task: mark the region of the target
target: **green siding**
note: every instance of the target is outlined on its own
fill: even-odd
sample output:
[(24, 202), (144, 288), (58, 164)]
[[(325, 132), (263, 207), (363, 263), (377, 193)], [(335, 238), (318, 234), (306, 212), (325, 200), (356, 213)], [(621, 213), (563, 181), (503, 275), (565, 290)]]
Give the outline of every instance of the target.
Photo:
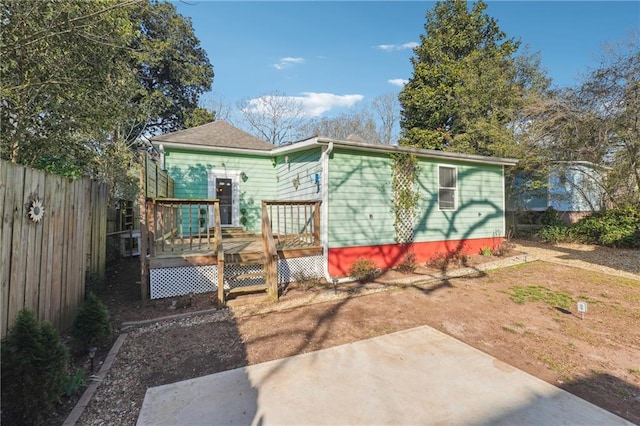
[[(440, 162), (419, 158), (419, 172), (418, 190), (421, 195), (415, 225), (415, 242), (468, 239), (503, 236), (503, 194), (502, 167), (460, 162)], [(335, 149), (330, 161), (329, 228), (329, 246), (333, 248), (340, 247), (391, 244), (396, 243), (394, 224), (392, 184), (391, 179), (392, 161), (388, 154)], [(458, 179), (458, 208), (454, 211), (439, 211), (437, 202), (438, 186), (437, 168), (438, 164), (457, 167)]]
[[(503, 235), (503, 191), (502, 166), (497, 166), (452, 162), (447, 163), (424, 160), (420, 162), (419, 190), (422, 197), (419, 208), (416, 226), (415, 241), (458, 240), (462, 239), (483, 238)], [(458, 187), (457, 210), (453, 211), (438, 211), (438, 165), (453, 166), (457, 167)]]
[(246, 228), (254, 232), (259, 232), (261, 225), (261, 201), (265, 199), (274, 199), (276, 195), (276, 175), (271, 158), (251, 155), (216, 153), (201, 151), (166, 149), (165, 154), (165, 163), (169, 174), (175, 181), (175, 197), (182, 198), (208, 198), (208, 170), (236, 170), (243, 171), (248, 179), (239, 181), (240, 209), (246, 209), (247, 224)]
[[(288, 158), (288, 163), (283, 155), (279, 156), (277, 160), (277, 200), (309, 200), (321, 198), (321, 186), (315, 182), (315, 174), (321, 181), (321, 150), (319, 147), (298, 152), (287, 154)], [(293, 181), (297, 181), (298, 185), (297, 190)]]
[(391, 184), (391, 171), (392, 161), (388, 154), (358, 152), (334, 149), (329, 162), (329, 248), (386, 244), (395, 242), (394, 216), (391, 210), (392, 191)]

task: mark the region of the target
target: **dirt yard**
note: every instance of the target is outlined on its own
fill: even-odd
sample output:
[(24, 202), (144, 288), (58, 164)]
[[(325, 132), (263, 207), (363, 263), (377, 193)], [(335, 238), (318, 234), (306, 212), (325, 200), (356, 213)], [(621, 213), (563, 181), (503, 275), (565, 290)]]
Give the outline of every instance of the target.
[[(581, 265), (567, 266), (563, 263), (595, 250), (580, 250), (564, 247), (555, 260), (533, 262), (484, 272), (476, 271), (473, 276), (399, 285), (392, 283), (407, 276), (394, 272), (369, 285), (341, 285), (336, 292), (330, 287), (298, 285), (289, 289), (276, 305), (249, 305), (151, 324), (130, 330), (113, 366), (80, 419), (82, 425), (115, 424), (135, 424), (147, 388), (257, 363), (330, 347), (422, 325), (429, 325), (527, 372), (636, 423), (640, 423), (640, 281), (637, 274), (640, 263), (639, 251), (623, 250), (606, 251), (620, 264), (603, 272), (586, 269), (592, 263), (605, 264), (603, 253)], [(136, 260), (123, 260), (110, 269), (108, 283), (99, 293), (109, 307), (115, 324), (214, 308), (211, 295), (200, 295), (177, 304), (183, 308), (169, 310), (170, 300), (141, 303), (139, 293), (139, 265)], [(523, 243), (515, 248), (532, 258), (544, 256), (540, 250), (549, 250), (550, 246)], [(588, 302), (588, 310), (583, 320), (575, 307), (578, 301)], [(475, 257), (468, 262), (475, 267), (495, 259)], [(425, 280), (435, 271), (423, 267), (418, 271)], [(618, 269), (626, 276), (610, 275)]]

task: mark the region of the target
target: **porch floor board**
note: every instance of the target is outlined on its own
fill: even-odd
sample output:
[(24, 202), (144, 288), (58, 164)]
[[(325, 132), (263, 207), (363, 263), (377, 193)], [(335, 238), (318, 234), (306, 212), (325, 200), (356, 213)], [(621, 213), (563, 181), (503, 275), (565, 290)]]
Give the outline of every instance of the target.
[[(214, 247), (214, 242), (207, 243), (204, 239), (200, 243), (198, 238), (194, 238), (191, 246), (188, 237), (182, 240), (176, 239), (172, 245), (171, 241), (166, 241), (164, 250), (157, 246), (154, 258), (170, 258), (181, 257), (204, 256), (217, 256)], [(263, 253), (262, 239), (258, 238), (223, 238), (223, 247), (225, 255), (241, 254), (246, 253)], [(321, 248), (299, 239), (281, 239), (276, 241), (276, 247), (278, 251), (319, 249)]]

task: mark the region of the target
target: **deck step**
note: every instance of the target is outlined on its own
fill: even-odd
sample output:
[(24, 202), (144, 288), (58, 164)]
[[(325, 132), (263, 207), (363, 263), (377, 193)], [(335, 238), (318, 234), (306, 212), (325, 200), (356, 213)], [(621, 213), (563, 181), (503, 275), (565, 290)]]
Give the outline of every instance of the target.
[(240, 252), (242, 253), (225, 253), (225, 263), (228, 265), (244, 265), (242, 266), (251, 265), (262, 265), (264, 256), (263, 253)]
[(243, 280), (247, 279), (264, 278), (266, 273), (262, 272), (253, 272), (251, 273), (245, 273), (236, 275), (232, 275), (225, 278), (227, 278), (231, 280)]
[(268, 288), (266, 284), (261, 284), (259, 285), (246, 286), (240, 287), (236, 287), (231, 289), (226, 292), (230, 295), (238, 295), (243, 294), (254, 293), (268, 290)]
[(232, 307), (247, 305), (254, 305), (262, 303), (269, 302), (271, 297), (265, 292), (259, 292), (257, 293), (241, 294), (227, 300), (227, 306)]
[(246, 230), (241, 227), (234, 227), (230, 228), (221, 228), (221, 234), (223, 238), (257, 238), (258, 236), (254, 233), (250, 232)]

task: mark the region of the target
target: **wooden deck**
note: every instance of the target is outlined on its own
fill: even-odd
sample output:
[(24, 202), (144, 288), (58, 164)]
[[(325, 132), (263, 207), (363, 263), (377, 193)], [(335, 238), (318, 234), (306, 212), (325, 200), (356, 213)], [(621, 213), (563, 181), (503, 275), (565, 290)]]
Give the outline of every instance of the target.
[[(196, 238), (190, 239), (177, 239), (173, 242), (169, 241), (165, 242), (164, 248), (157, 246), (154, 257), (149, 258), (149, 265), (150, 269), (195, 265), (212, 265), (217, 264), (217, 258), (214, 241), (207, 243), (205, 239)], [(251, 238), (224, 238), (222, 243), (226, 261), (259, 260), (263, 253), (263, 246), (260, 237)], [(304, 241), (290, 239), (284, 242), (276, 241), (276, 247), (280, 258), (291, 258), (305, 256), (322, 254), (322, 247), (309, 244)]]

